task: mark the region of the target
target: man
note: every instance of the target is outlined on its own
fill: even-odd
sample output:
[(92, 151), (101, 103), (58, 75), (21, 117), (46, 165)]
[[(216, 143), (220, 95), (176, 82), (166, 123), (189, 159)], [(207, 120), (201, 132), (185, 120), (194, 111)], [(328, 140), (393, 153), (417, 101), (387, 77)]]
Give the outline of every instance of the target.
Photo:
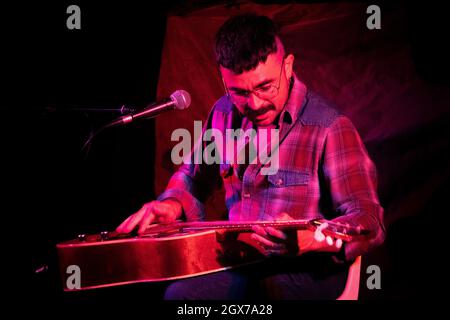
[(129, 232), (139, 225), (139, 232), (143, 232), (150, 223), (174, 221), (178, 219), (200, 220), (205, 217), (202, 202), (220, 181), (224, 182), (229, 220), (273, 220), (321, 218), (369, 230), (371, 234), (364, 240), (345, 243), (328, 238), (325, 242), (307, 231), (290, 234), (274, 228), (253, 227), (253, 237), (268, 257), (266, 263), (257, 267), (216, 273), (173, 282), (167, 288), (165, 298), (170, 299), (233, 299), (254, 297), (284, 299), (336, 299), (344, 288), (349, 264), (358, 256), (365, 253), (384, 241), (383, 212), (376, 193), (376, 171), (358, 134), (349, 119), (341, 115), (299, 81), (293, 72), (294, 56), (286, 53), (273, 22), (267, 17), (248, 14), (234, 17), (225, 22), (216, 35), (216, 56), (226, 93), (213, 107), (204, 129), (215, 128), (223, 132), (227, 129), (279, 129), (279, 160), (277, 173), (269, 175), (261, 174), (262, 163), (248, 163), (241, 165), (231, 165), (226, 162), (219, 165), (185, 164), (172, 176), (166, 190), (157, 200), (146, 204), (117, 228), (118, 232)]

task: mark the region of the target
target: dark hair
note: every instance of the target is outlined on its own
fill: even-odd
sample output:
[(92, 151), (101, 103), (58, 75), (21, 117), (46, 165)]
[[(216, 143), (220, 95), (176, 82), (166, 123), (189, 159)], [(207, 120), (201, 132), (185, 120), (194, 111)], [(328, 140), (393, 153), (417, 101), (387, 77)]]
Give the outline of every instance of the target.
[(242, 72), (251, 70), (257, 66), (260, 62), (265, 62), (268, 55), (277, 51), (276, 37), (278, 36), (278, 31), (274, 23), (269, 17), (252, 14), (245, 14), (231, 17), (221, 26), (216, 35), (215, 44), (216, 61), (221, 66), (231, 70), (236, 74), (241, 74)]

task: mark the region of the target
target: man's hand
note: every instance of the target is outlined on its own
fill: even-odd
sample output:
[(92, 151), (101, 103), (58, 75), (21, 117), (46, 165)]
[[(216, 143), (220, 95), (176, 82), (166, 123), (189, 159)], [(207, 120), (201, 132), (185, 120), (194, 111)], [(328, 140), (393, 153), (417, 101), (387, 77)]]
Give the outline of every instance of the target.
[[(276, 229), (272, 227), (263, 227), (256, 225), (251, 228), (255, 233), (251, 236), (263, 250), (263, 254), (266, 256), (293, 255), (297, 255), (298, 251), (298, 244), (296, 234), (296, 232), (284, 232), (280, 230)], [(287, 213), (283, 213), (277, 220), (293, 220)]]
[(120, 233), (128, 233), (132, 231), (138, 224), (139, 226), (138, 232), (139, 234), (143, 233), (150, 224), (155, 221), (167, 223), (168, 222), (173, 222), (180, 218), (182, 214), (182, 206), (177, 200), (167, 199), (162, 201), (157, 201), (157, 200), (144, 204), (142, 208), (134, 214), (130, 216), (117, 227), (116, 231)]
[[(268, 256), (281, 255), (299, 255), (311, 251), (337, 252), (341, 248), (343, 243), (341, 239), (334, 239), (329, 236), (325, 236), (322, 231), (327, 227), (326, 222), (318, 227), (315, 231), (301, 230), (293, 233), (289, 232), (283, 232), (277, 229), (270, 227), (253, 226), (252, 228), (255, 233), (251, 236), (263, 250), (264, 255)], [(283, 213), (277, 220), (293, 220), (287, 213)]]

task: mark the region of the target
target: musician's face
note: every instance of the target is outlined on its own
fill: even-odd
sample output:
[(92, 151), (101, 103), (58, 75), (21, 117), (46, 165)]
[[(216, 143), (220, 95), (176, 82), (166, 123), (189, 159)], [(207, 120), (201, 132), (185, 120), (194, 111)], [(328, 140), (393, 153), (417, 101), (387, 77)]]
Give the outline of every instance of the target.
[(264, 63), (260, 63), (252, 70), (237, 74), (228, 69), (222, 67), (220, 68), (225, 85), (232, 101), (241, 113), (247, 117), (259, 127), (267, 126), (275, 123), (284, 107), (289, 95), (289, 80), (292, 75), (292, 67), (294, 59), (293, 55), (284, 56), (284, 50), (282, 49), (274, 53), (269, 55)]

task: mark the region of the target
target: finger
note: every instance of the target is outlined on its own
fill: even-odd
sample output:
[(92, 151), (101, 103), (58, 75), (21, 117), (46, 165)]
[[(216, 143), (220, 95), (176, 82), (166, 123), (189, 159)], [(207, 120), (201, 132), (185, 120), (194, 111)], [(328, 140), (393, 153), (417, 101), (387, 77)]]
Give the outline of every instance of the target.
[(155, 204), (153, 208), (153, 212), (156, 216), (158, 220), (158, 221), (166, 223), (175, 221), (177, 218), (177, 214), (174, 209), (173, 206), (167, 203), (161, 202), (159, 202)]
[(153, 212), (157, 217), (162, 216), (166, 214), (167, 214), (168, 209), (168, 205), (161, 202), (154, 204), (153, 207)]
[(285, 245), (282, 243), (275, 243), (256, 233), (255, 233), (251, 235), (252, 239), (254, 239), (262, 248), (267, 249), (274, 249), (279, 250), (285, 248)]
[(289, 220), (293, 220), (293, 219), (288, 213), (284, 212), (282, 212), (277, 218), (277, 220), (281, 220), (284, 221)]
[(280, 230), (276, 229), (272, 227), (268, 227), (265, 229), (268, 234), (272, 236), (280, 239), (285, 240), (287, 239), (287, 235), (285, 233)]
[(139, 227), (138, 234), (142, 234), (153, 221), (154, 219), (155, 221), (155, 214), (153, 213), (151, 209), (149, 209), (144, 216), (144, 217), (139, 224)]
[(132, 215), (131, 215), (126, 219), (116, 228), (116, 232), (121, 233), (125, 233), (124, 230), (124, 228), (128, 223), (132, 217)]
[(132, 215), (127, 219), (126, 219), (124, 223), (120, 226), (120, 232), (123, 233), (128, 233), (132, 231), (135, 225), (133, 222), (135, 220), (136, 216), (137, 213)]
[(267, 234), (266, 230), (262, 227), (257, 225), (253, 225), (252, 228), (253, 231), (259, 235), (263, 236), (267, 236)]
[(351, 228), (351, 225), (347, 222), (345, 223), (344, 224), (344, 228), (346, 233), (348, 233)]
[(353, 226), (348, 222), (344, 224), (346, 229), (349, 230), (353, 229), (357, 234), (361, 233), (362, 229), (362, 228), (361, 224), (355, 225), (357, 226)]
[(145, 213), (147, 212), (148, 208), (151, 208), (151, 203), (149, 204), (145, 204), (140, 210), (130, 217), (131, 219), (126, 223), (128, 224), (124, 225), (122, 229), (124, 233), (128, 233), (132, 231), (142, 218)]
[(128, 226), (127, 226), (130, 231), (137, 225), (139, 224), (139, 223), (144, 217), (151, 209), (153, 206), (152, 202), (148, 204), (145, 204), (133, 217), (130, 221)]

